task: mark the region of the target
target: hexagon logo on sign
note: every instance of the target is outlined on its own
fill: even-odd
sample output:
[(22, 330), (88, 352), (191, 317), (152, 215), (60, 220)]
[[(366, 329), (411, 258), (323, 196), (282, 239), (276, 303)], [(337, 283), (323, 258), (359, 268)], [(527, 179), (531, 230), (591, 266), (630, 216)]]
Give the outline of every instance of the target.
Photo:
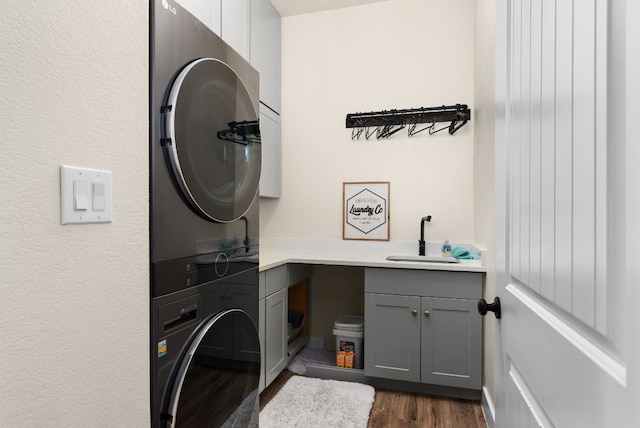
[(358, 193), (347, 199), (347, 218), (346, 223), (360, 231), (362, 233), (367, 234), (387, 223), (387, 200), (381, 196), (366, 188)]

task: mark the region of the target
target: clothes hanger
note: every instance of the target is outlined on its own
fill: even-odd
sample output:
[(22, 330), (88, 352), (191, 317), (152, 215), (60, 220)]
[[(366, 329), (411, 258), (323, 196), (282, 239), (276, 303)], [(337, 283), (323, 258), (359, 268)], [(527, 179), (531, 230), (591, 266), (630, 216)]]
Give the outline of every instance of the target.
[[(380, 138), (387, 138), (391, 136), (401, 130), (405, 128), (406, 125), (403, 123), (399, 124), (397, 124), (393, 125), (393, 124), (385, 126), (381, 136), (377, 137)], [(395, 129), (393, 128), (396, 127)]]
[(392, 125), (385, 124), (387, 125), (384, 125), (380, 128), (379, 126), (376, 134), (376, 139), (378, 139), (385, 138), (391, 126)]
[(408, 131), (408, 135), (409, 137), (413, 136), (417, 134), (433, 127), (433, 122), (432, 124), (428, 126), (423, 128), (416, 131), (417, 123), (413, 123), (409, 126)]
[(439, 129), (434, 129), (435, 127), (435, 123), (437, 122), (432, 122), (431, 126), (427, 129), (429, 129), (429, 134), (432, 135), (433, 135), (441, 131), (449, 128), (449, 126), (445, 126)]
[(365, 137), (368, 141), (370, 138), (370, 137), (374, 135), (380, 127), (378, 126), (370, 132), (369, 129), (373, 127), (368, 127), (366, 128)]
[(452, 135), (459, 129), (467, 123), (467, 116), (463, 117), (462, 122), (458, 125), (457, 126), (458, 121), (458, 117), (451, 122), (448, 128), (449, 128), (449, 134)]

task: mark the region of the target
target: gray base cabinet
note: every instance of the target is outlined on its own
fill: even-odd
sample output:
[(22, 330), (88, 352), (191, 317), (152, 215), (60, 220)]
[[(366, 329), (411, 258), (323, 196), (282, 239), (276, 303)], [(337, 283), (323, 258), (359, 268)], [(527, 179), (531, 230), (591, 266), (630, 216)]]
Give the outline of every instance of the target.
[(421, 327), (421, 382), (425, 383), (473, 389), (482, 389), (482, 319), (477, 310), (477, 300), (430, 298), (423, 297), (421, 301), (422, 318)]
[(482, 388), (482, 320), (477, 310), (477, 300), (482, 297), (484, 274), (467, 272), (433, 271), (367, 268), (365, 272), (365, 361), (364, 370), (366, 376), (478, 390)]
[(420, 310), (420, 298), (415, 296), (396, 295), (365, 293), (365, 308), (364, 369), (367, 376), (415, 382), (420, 382), (420, 318), (417, 314)]
[(269, 385), (288, 364), (287, 345), (287, 326), (288, 324), (287, 289), (285, 288), (265, 298), (266, 306), (265, 320), (266, 334), (265, 377), (266, 385)]
[(265, 373), (266, 361), (266, 342), (265, 321), (266, 313), (265, 315), (266, 287), (265, 280), (266, 276), (266, 272), (259, 272), (259, 315), (258, 326), (261, 360), (261, 369), (259, 381), (259, 392), (262, 392), (266, 387), (266, 377)]
[(292, 264), (279, 266), (260, 273), (261, 288), (264, 292), (265, 297), (260, 299), (261, 310), (259, 331), (261, 335), (261, 344), (262, 358), (260, 391), (266, 388), (286, 367), (292, 355), (288, 341), (288, 288), (310, 277), (312, 269), (308, 266)]

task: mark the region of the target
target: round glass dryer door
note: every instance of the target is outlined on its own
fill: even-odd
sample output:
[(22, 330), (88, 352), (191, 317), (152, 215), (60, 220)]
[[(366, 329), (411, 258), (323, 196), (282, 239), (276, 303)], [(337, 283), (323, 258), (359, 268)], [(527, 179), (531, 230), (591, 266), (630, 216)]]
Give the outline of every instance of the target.
[(258, 116), (248, 91), (236, 73), (222, 61), (210, 58), (202, 58), (189, 64), (181, 71), (171, 87), (164, 110), (165, 114), (163, 144), (174, 177), (185, 198), (197, 213), (206, 219), (223, 223), (237, 220), (247, 212), (258, 191), (261, 166), (261, 143)]
[(173, 428), (210, 427), (257, 427), (259, 407), (260, 345), (256, 327), (247, 313), (238, 309), (232, 309), (211, 317), (199, 329), (174, 368), (175, 372), (165, 394), (162, 417), (167, 427)]

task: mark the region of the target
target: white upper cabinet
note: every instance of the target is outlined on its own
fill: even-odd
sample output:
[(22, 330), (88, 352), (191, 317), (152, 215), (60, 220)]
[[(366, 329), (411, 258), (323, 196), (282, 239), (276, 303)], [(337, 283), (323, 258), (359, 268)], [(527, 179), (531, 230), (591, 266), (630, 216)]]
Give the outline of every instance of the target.
[(260, 196), (268, 198), (279, 198), (281, 194), (281, 130), (280, 126), (281, 96), (281, 28), (280, 15), (269, 0), (251, 0), (251, 26), (250, 61), (253, 67), (257, 69), (260, 74), (260, 122), (262, 142), (262, 169), (260, 187)]
[(217, 34), (229, 45), (252, 64), (251, 65), (260, 73), (260, 101), (274, 111), (279, 114), (281, 110), (281, 88), (280, 84), (281, 66), (281, 19), (278, 12), (269, 0), (178, 0), (178, 3), (211, 29)]
[(250, 60), (251, 34), (251, 0), (178, 0), (178, 3), (218, 35), (229, 45), (247, 60)]
[(221, 35), (221, 0), (177, 0), (178, 5), (179, 4), (213, 31), (218, 35)]
[(281, 194), (281, 176), (280, 169), (281, 149), (280, 138), (281, 86), (281, 19), (278, 12), (269, 0), (178, 0), (179, 4), (215, 32), (229, 45), (249, 62), (260, 73), (260, 120), (262, 143), (262, 168), (260, 188), (260, 197), (279, 198)]
[(250, 0), (219, 0), (221, 3), (221, 38), (236, 51), (246, 59), (249, 60), (250, 56), (251, 36), (251, 11), (250, 13), (251, 4)]
[(281, 135), (280, 116), (267, 107), (262, 103), (260, 103), (260, 126), (262, 145), (262, 167), (259, 191), (260, 197), (273, 198), (279, 198), (281, 195), (281, 148), (280, 141)]
[(281, 22), (279, 13), (269, 0), (251, 0), (251, 30), (250, 63), (260, 72), (260, 101), (278, 114), (281, 110), (280, 79), (281, 71)]

